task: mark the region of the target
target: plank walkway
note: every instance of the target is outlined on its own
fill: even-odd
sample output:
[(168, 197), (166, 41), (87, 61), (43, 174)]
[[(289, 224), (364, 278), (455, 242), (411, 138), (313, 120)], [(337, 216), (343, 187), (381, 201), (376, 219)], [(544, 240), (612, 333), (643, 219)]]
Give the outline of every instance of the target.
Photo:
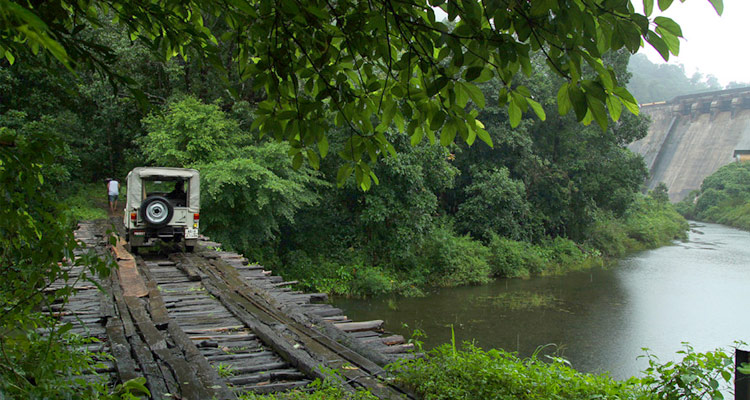
[[(143, 376), (154, 399), (232, 399), (243, 393), (271, 393), (307, 386), (313, 379), (326, 377), (319, 367), (336, 368), (347, 391), (365, 387), (381, 399), (412, 398), (409, 394), (390, 383), (382, 366), (401, 357), (413, 357), (411, 346), (399, 335), (387, 335), (383, 330), (383, 321), (351, 321), (338, 309), (326, 303), (327, 297), (324, 293), (305, 293), (293, 290), (294, 282), (287, 282), (258, 265), (252, 265), (240, 254), (216, 250), (221, 244), (203, 238), (194, 253), (149, 254), (133, 257), (121, 245), (109, 246), (106, 238), (107, 222), (99, 221), (79, 223), (76, 238), (102, 257), (112, 256), (118, 260), (119, 269), (107, 278), (97, 282), (104, 290), (89, 282), (76, 282), (74, 294), (68, 304), (51, 305), (61, 321), (73, 324), (72, 332), (95, 341), (84, 346), (87, 350), (111, 354), (87, 379), (105, 376), (112, 384)], [(68, 282), (54, 282), (51, 290), (62, 288), (80, 277), (81, 269), (70, 268)]]

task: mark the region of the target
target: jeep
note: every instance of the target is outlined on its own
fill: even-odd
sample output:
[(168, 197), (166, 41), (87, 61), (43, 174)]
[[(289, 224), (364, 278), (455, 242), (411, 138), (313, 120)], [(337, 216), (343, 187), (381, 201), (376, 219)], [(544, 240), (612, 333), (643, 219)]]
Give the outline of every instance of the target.
[(126, 240), (132, 253), (137, 254), (140, 247), (151, 246), (158, 240), (170, 242), (184, 241), (185, 251), (192, 252), (197, 244), (199, 225), (200, 201), (200, 184), (199, 171), (192, 169), (157, 167), (139, 167), (132, 170), (127, 176), (127, 196), (123, 222), (126, 230)]

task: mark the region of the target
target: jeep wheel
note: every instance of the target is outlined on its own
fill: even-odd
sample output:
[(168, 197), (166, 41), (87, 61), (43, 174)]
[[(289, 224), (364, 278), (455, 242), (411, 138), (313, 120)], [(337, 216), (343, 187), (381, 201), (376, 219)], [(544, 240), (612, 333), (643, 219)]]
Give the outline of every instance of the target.
[(168, 199), (162, 196), (150, 196), (142, 202), (140, 210), (141, 212), (141, 218), (149, 225), (156, 228), (166, 226), (171, 221), (174, 211), (173, 207), (170, 203)]

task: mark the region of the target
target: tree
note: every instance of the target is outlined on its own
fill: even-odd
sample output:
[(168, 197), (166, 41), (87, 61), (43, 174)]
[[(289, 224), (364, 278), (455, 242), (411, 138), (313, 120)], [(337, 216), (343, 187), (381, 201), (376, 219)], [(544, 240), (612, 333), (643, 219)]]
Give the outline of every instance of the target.
[[(637, 102), (617, 79), (613, 70), (602, 63), (602, 54), (623, 48), (634, 54), (645, 40), (666, 59), (679, 51), (680, 26), (662, 15), (651, 19), (654, 0), (643, 0), (644, 14), (637, 13), (629, 0), (542, 0), (538, 1), (414, 0), (405, 2), (340, 0), (277, 1), (243, 0), (230, 1), (196, 0), (151, 4), (117, 0), (109, 2), (60, 0), (44, 2), (4, 2), (0, 14), (5, 29), (0, 33), (0, 49), (10, 63), (40, 52), (47, 63), (55, 60), (72, 69), (87, 65), (129, 86), (135, 95), (145, 101), (135, 82), (111, 68), (113, 49), (82, 39), (87, 29), (99, 27), (109, 19), (125, 27), (132, 40), (139, 39), (164, 58), (195, 56), (219, 70), (227, 71), (219, 50), (219, 40), (235, 42), (231, 66), (243, 80), (251, 80), (254, 88), (264, 92), (253, 127), (261, 133), (290, 142), (295, 167), (306, 159), (315, 168), (328, 151), (327, 133), (333, 124), (351, 131), (351, 141), (339, 155), (350, 163), (341, 167), (340, 183), (354, 173), (362, 189), (369, 189), (375, 176), (368, 163), (382, 155), (396, 152), (384, 132), (393, 125), (416, 144), (425, 138), (447, 146), (458, 136), (471, 145), (477, 138), (492, 144), (471, 103), (482, 109), (486, 100), (475, 84), (495, 77), (503, 83), (497, 100), (508, 109), (511, 127), (519, 124), (522, 113), (531, 109), (543, 119), (546, 114), (525, 86), (516, 84), (517, 74), (531, 74), (531, 54), (541, 50), (553, 73), (564, 78), (557, 95), (558, 111), (563, 115), (574, 109), (577, 120), (607, 127), (609, 114), (617, 122), (623, 107), (637, 114)], [(437, 20), (435, 7), (441, 9), (455, 28)], [(211, 25), (218, 18), (227, 29), (222, 36)], [(719, 14), (723, 11), (722, 0), (709, 0)], [(658, 1), (660, 10), (669, 7), (673, 1)], [(596, 73), (584, 78), (582, 72), (587, 66)]]
[(275, 239), (281, 222), (292, 222), (296, 213), (300, 208), (317, 204), (318, 198), (313, 189), (324, 183), (316, 177), (316, 173), (308, 168), (293, 170), (288, 161), (289, 146), (285, 143), (270, 143), (267, 139), (254, 144), (251, 135), (242, 132), (238, 122), (214, 105), (207, 105), (192, 97), (186, 96), (172, 99), (162, 114), (151, 114), (142, 121), (148, 132), (140, 141), (142, 151), (150, 161), (162, 166), (179, 167), (194, 167), (201, 171), (201, 191), (203, 202), (202, 223), (209, 235), (235, 248), (249, 249)]

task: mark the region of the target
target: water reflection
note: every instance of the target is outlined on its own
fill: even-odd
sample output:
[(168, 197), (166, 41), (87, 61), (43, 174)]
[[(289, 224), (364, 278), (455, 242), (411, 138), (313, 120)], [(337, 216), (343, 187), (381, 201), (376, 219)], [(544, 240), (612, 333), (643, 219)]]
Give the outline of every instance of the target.
[[(438, 290), (423, 299), (337, 300), (336, 304), (355, 320), (384, 319), (389, 330), (406, 335), (418, 328), (428, 334), (425, 344), (429, 347), (450, 341), (452, 324), (458, 341), (473, 341), (482, 348), (502, 348), (529, 355), (540, 345), (555, 343), (559, 352), (568, 358), (578, 370), (592, 372), (609, 371), (615, 378), (624, 378), (636, 374), (647, 365), (644, 359), (636, 360), (643, 347), (648, 347), (663, 360), (671, 359), (684, 341), (690, 341), (699, 352), (730, 345), (736, 340), (750, 341), (750, 319), (744, 316), (750, 307), (750, 233), (712, 224), (694, 224), (689, 241), (631, 256), (614, 267), (570, 274), (563, 277), (503, 280), (482, 286)], [(536, 307), (513, 300), (537, 295)]]

